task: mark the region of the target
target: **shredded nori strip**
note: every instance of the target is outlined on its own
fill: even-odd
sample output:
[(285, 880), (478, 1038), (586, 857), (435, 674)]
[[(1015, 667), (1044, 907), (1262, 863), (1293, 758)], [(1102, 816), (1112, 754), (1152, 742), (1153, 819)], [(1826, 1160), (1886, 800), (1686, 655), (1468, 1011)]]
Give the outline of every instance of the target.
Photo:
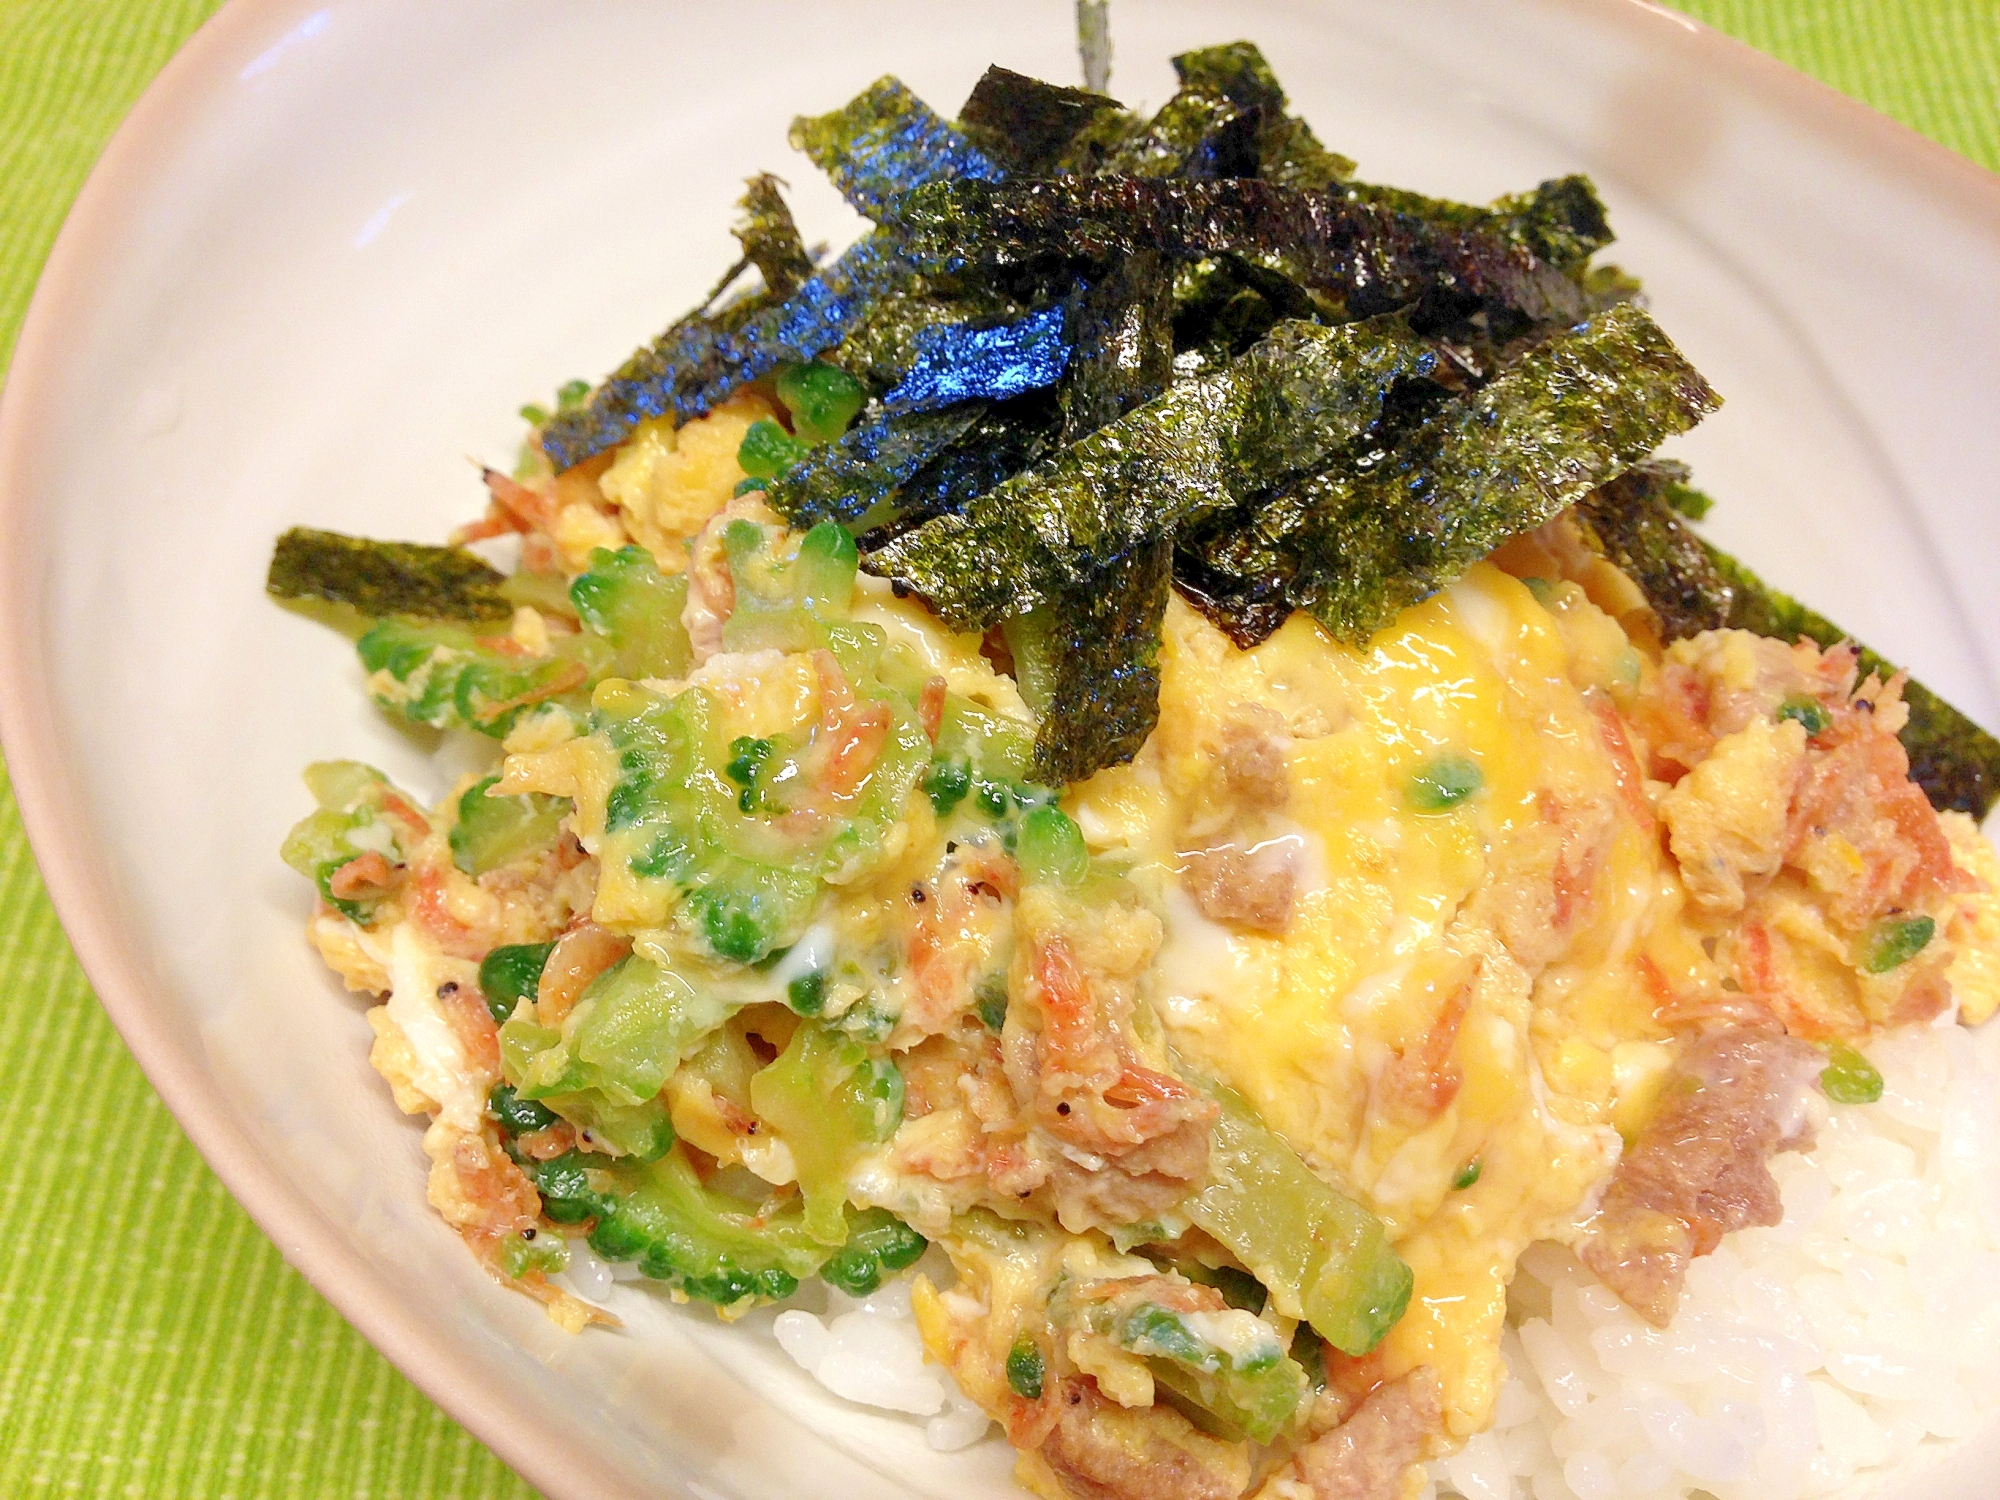
[(997, 182), (1004, 174), (1000, 166), (975, 147), (968, 138), (934, 112), (893, 76), (885, 76), (839, 109), (821, 116), (795, 118), (789, 133), (790, 144), (806, 153), (831, 179), (853, 208), (878, 221), (887, 203), (924, 183), (955, 177)]
[(1380, 463), (1360, 472), (1332, 470), (1303, 486), (1300, 549), (1305, 559), (1296, 597), (1337, 639), (1359, 645), (1404, 608), (1436, 592), (1509, 537), (1542, 524), (1721, 405), (1719, 398), (1644, 312), (1624, 304), (1530, 351), (1491, 383), (1441, 407)]
[(292, 528), (276, 541), (265, 586), (271, 596), (287, 599), (315, 599), (352, 606), (370, 619), (399, 615), (441, 620), (498, 621), (510, 618), (514, 607), (500, 590), (505, 577), (473, 553), (460, 548), (358, 538), (307, 528)]
[(1579, 271), (1591, 256), (1615, 240), (1602, 202), (1588, 176), (1577, 174), (1545, 181), (1528, 192), (1504, 196), (1485, 208), (1431, 198), (1404, 189), (1353, 182), (1343, 190), (1348, 197), (1431, 223), (1498, 233), (1552, 267), (1566, 272)]
[(1707, 546), (1679, 519), (1674, 502), (1675, 491), (1685, 489), (1689, 471), (1679, 463), (1655, 459), (1643, 462), (1585, 495), (1577, 503), (1577, 517), (1586, 524), (1605, 556), (1633, 579), (1658, 618), (1661, 638), (1667, 642), (1723, 626), (1733, 611), (1736, 590), (1711, 557)]
[[(1632, 577), (1660, 617), (1663, 639), (1681, 639), (1710, 629), (1737, 628), (1788, 641), (1808, 638), (1824, 649), (1849, 641), (1859, 648), (1859, 670), (1889, 679), (1899, 669), (1823, 616), (1765, 583), (1751, 570), (1693, 534), (1678, 512), (1685, 504), (1686, 468), (1677, 464), (1646, 464), (1586, 497), (1577, 509), (1609, 557)], [(1939, 811), (1958, 809), (1982, 821), (2000, 798), (2000, 740), (1913, 678), (1906, 679), (1903, 696), (1911, 714), (1899, 737), (1910, 759), (1912, 777)]]
[(1388, 387), (1434, 366), (1435, 352), (1394, 317), (1329, 329), (1302, 323), (1286, 324), (1228, 369), (1203, 379), (1179, 381), (1159, 397), (1067, 448), (1050, 463), (999, 486), (959, 516), (941, 517), (891, 543), (866, 561), (870, 569), (908, 584), (959, 629), (983, 629), (1093, 579), (1105, 557), (1128, 556), (1180, 526), (1221, 511), (1312, 467), (1344, 448), (1377, 420)]
[(1068, 367), (1071, 355), (1066, 306), (1058, 303), (1014, 322), (983, 328), (956, 323), (925, 328), (916, 333), (910, 366), (896, 386), (882, 397), (883, 407), (891, 413), (934, 409), (977, 398), (1007, 398), (1057, 382)]
[(931, 330), (961, 325), (974, 328), (1015, 321), (1027, 315), (1029, 309), (1002, 287), (986, 286), (962, 288), (949, 296), (938, 294), (920, 282), (914, 282), (908, 291), (883, 298), (869, 308), (837, 347), (820, 356), (870, 386), (887, 389), (902, 380), (917, 358), (925, 337)]
[(1161, 394), (1173, 379), (1173, 280), (1161, 257), (1143, 252), (1116, 263), (1108, 273), (1076, 295), (1070, 330), (1074, 345), (1069, 372), (1061, 388), (1064, 446), (1074, 442)]
[(1286, 96), (1267, 60), (1253, 42), (1239, 41), (1182, 53), (1172, 60), (1183, 87), (1221, 93), (1243, 107), (1259, 110), (1261, 120), (1258, 138), (1259, 175), (1282, 186), (1322, 190), (1353, 175), (1356, 163), (1324, 147), (1304, 121), (1286, 113)]
[(692, 314), (632, 356), (594, 391), (584, 406), (557, 415), (541, 430), (542, 449), (560, 472), (624, 440), (644, 420), (671, 415), (678, 425), (704, 413), (745, 384), (789, 362), (803, 362), (839, 343), (877, 300), (914, 287), (916, 275), (888, 238), (878, 233), (868, 235), (805, 282), (793, 296), (775, 305), (756, 303), (742, 319)]
[(1163, 106), (1143, 130), (1112, 153), (1102, 168), (1109, 173), (1151, 178), (1225, 179), (1255, 176), (1259, 169), (1258, 142), (1263, 113), (1254, 105), (1245, 107), (1222, 94), (1201, 89), (1182, 89)]
[(894, 514), (870, 525), (856, 540), (862, 554), (872, 553), (903, 532), (935, 516), (961, 513), (970, 503), (999, 484), (1037, 464), (1056, 442), (1062, 410), (1054, 392), (1044, 389), (986, 407), (969, 428), (927, 461), (896, 493)]
[(995, 65), (987, 68), (960, 111), (959, 125), (973, 146), (1011, 175), (1032, 177), (1050, 174), (1074, 143), (1104, 117), (1122, 114), (1122, 105), (1102, 94), (1050, 84)]
[(1037, 646), (1045, 653), (1050, 696), (1035, 739), (1032, 779), (1057, 787), (1084, 778), (1100, 768), (1132, 760), (1157, 723), (1159, 714), (1159, 654), (1162, 625), (1171, 584), (1172, 545), (1163, 537), (1106, 567), (1086, 585), (1060, 594), (1045, 613)]
[(765, 501), (801, 531), (828, 519), (852, 525), (895, 495), (916, 474), (974, 427), (986, 410), (983, 403), (970, 402), (956, 408), (879, 418), (854, 428), (835, 441), (816, 447), (764, 490)]
[(1105, 262), (1149, 248), (1179, 257), (1229, 253), (1282, 259), (1292, 278), (1345, 299), (1349, 316), (1367, 316), (1418, 304), (1412, 319), (1421, 326), (1441, 325), (1483, 310), (1512, 313), (1532, 323), (1570, 323), (1588, 310), (1577, 284), (1503, 235), (1485, 229), (1436, 224), (1353, 199), (1280, 187), (1258, 180), (1188, 181), (1106, 177), (1015, 183), (939, 182), (913, 192), (895, 206), (894, 221), (907, 235), (910, 256), (927, 275), (950, 278), (1072, 261)]
[(1304, 289), (1280, 274), (1227, 254), (1179, 264), (1173, 272), (1173, 344), (1177, 374), (1205, 375), (1240, 355), (1284, 319), (1318, 320), (1324, 312)]
[(739, 203), (739, 218), (732, 232), (743, 248), (744, 258), (757, 267), (772, 298), (780, 300), (790, 297), (813, 273), (813, 262), (780, 191), (781, 183), (775, 176), (765, 173), (748, 178), (745, 193)]

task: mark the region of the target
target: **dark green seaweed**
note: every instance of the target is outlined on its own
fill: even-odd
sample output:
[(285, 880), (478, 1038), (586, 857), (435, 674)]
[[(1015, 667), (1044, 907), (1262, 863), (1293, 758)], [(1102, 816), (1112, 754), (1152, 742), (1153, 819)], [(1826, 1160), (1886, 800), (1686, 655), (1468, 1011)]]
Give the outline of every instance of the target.
[(1545, 181), (1529, 192), (1504, 196), (1485, 208), (1432, 198), (1402, 189), (1363, 183), (1349, 183), (1343, 191), (1351, 198), (1430, 223), (1497, 233), (1557, 270), (1579, 272), (1592, 255), (1614, 241), (1605, 210), (1589, 177), (1578, 174)]
[(1009, 632), (1010, 641), (1040, 652), (1050, 695), (1036, 737), (1031, 777), (1056, 787), (1085, 778), (1098, 769), (1131, 760), (1155, 727), (1159, 713), (1158, 653), (1172, 570), (1172, 543), (1163, 537), (1105, 568), (1085, 586), (1060, 593), (1024, 633)]
[(558, 471), (622, 442), (644, 420), (671, 415), (678, 425), (706, 412), (742, 386), (788, 363), (806, 361), (840, 343), (880, 299), (914, 288), (915, 273), (889, 240), (877, 233), (866, 236), (781, 303), (751, 300), (739, 311), (726, 308), (716, 316), (698, 311), (683, 318), (652, 344), (636, 352), (576, 410), (557, 414), (541, 431), (542, 448)]
[(1102, 169), (1108, 173), (1150, 178), (1220, 179), (1256, 176), (1259, 169), (1258, 144), (1263, 113), (1254, 105), (1246, 107), (1220, 93), (1198, 88), (1184, 88), (1162, 107), (1144, 129), (1110, 154)]
[(766, 502), (801, 531), (827, 519), (853, 525), (892, 498), (916, 473), (974, 427), (985, 410), (985, 403), (970, 402), (958, 407), (886, 417), (855, 427), (834, 442), (816, 447), (764, 490)]
[(827, 174), (851, 205), (870, 218), (879, 219), (887, 203), (922, 183), (951, 178), (998, 181), (1003, 170), (893, 76), (885, 76), (838, 110), (816, 117), (799, 117), (792, 123), (789, 140)]
[(1067, 308), (1060, 302), (1012, 322), (982, 328), (961, 323), (936, 325), (922, 329), (914, 337), (910, 365), (896, 385), (881, 398), (884, 409), (890, 413), (936, 409), (974, 399), (1002, 399), (1055, 383), (1066, 372), (1071, 355)]
[(780, 190), (780, 180), (766, 172), (749, 178), (739, 206), (738, 220), (732, 231), (743, 249), (745, 259), (757, 267), (772, 298), (780, 300), (790, 297), (813, 273), (813, 263)]
[[(1642, 466), (1584, 498), (1577, 510), (1610, 558), (1633, 577), (1661, 620), (1663, 639), (1681, 639), (1710, 629), (1736, 628), (1789, 641), (1808, 639), (1825, 649), (1849, 641), (1859, 648), (1859, 670), (1889, 679), (1899, 669), (1825, 617), (1767, 584), (1751, 570), (1694, 534), (1683, 519), (1689, 493), (1684, 465), (1656, 463)], [(1911, 761), (1911, 775), (1938, 810), (1961, 810), (1982, 821), (2000, 798), (2000, 740), (1916, 680), (1906, 679), (1903, 696), (1911, 714), (1899, 737)]]
[(994, 489), (961, 515), (941, 517), (893, 541), (867, 561), (871, 570), (905, 582), (959, 629), (983, 629), (1093, 579), (1103, 558), (1131, 555), (1141, 547), (1315, 466), (1349, 444), (1376, 420), (1390, 385), (1430, 371), (1436, 354), (1395, 318), (1328, 329), (1302, 323), (1283, 325), (1241, 360), (1213, 376), (1178, 382), (1154, 400), (1092, 433), (1040, 468)]
[(1673, 502), (1674, 491), (1686, 489), (1687, 467), (1671, 461), (1647, 460), (1586, 494), (1577, 502), (1577, 517), (1589, 527), (1605, 556), (1634, 580), (1658, 617), (1662, 639), (1670, 641), (1720, 627), (1730, 618), (1736, 589), (1712, 559), (1705, 544), (1682, 521)]
[(1299, 550), (1304, 560), (1295, 596), (1338, 639), (1359, 645), (1404, 607), (1427, 598), (1509, 537), (1543, 523), (1718, 407), (1720, 399), (1644, 312), (1627, 303), (1531, 350), (1492, 382), (1448, 403), (1424, 420), (1411, 437), (1371, 467), (1331, 470), (1302, 487)]
[(1073, 345), (1070, 367), (1060, 392), (1063, 415), (1062, 443), (1067, 446), (1161, 394), (1173, 380), (1173, 280), (1161, 257), (1143, 252), (1115, 264), (1107, 274), (1077, 294), (1071, 314), (1070, 334)]
[(500, 590), (505, 577), (473, 553), (460, 548), (373, 540), (306, 528), (292, 528), (277, 540), (268, 570), (266, 592), (281, 599), (313, 599), (351, 606), (370, 618), (400, 615), (439, 620), (498, 621), (511, 617), (514, 607)]
[(946, 297), (915, 281), (908, 290), (882, 298), (867, 310), (836, 348), (821, 356), (873, 388), (884, 389), (895, 386), (907, 374), (932, 330), (956, 326), (983, 327), (1013, 321), (1027, 315), (1029, 308), (1002, 288), (990, 286), (965, 287)]
[(931, 458), (898, 490), (892, 514), (868, 518), (856, 544), (864, 555), (872, 553), (903, 532), (935, 516), (961, 513), (971, 502), (999, 484), (1037, 464), (1056, 442), (1062, 412), (1056, 393), (1045, 389), (987, 406), (970, 427)]
[(1340, 321), (1334, 309), (1321, 308), (1306, 290), (1282, 275), (1229, 254), (1183, 262), (1174, 268), (1172, 330), (1176, 372), (1183, 375), (1205, 375), (1237, 358), (1284, 319)]
[(959, 125), (975, 148), (1010, 174), (1031, 177), (1049, 175), (1073, 145), (1102, 120), (1123, 114), (1122, 106), (1106, 95), (1050, 84), (995, 65), (987, 68), (960, 112)]
[(1260, 126), (1257, 145), (1259, 175), (1284, 187), (1323, 190), (1353, 175), (1356, 163), (1324, 147), (1304, 121), (1286, 113), (1286, 96), (1267, 60), (1253, 42), (1239, 41), (1182, 53), (1172, 60), (1183, 87), (1221, 93), (1243, 107), (1259, 110)]
[(1349, 316), (1366, 316), (1414, 305), (1418, 326), (1441, 326), (1479, 311), (1505, 312), (1531, 323), (1570, 323), (1588, 310), (1577, 284), (1501, 234), (1479, 228), (1435, 224), (1354, 199), (1275, 186), (1259, 180), (1186, 181), (1107, 177), (1016, 183), (940, 182), (915, 191), (896, 204), (893, 221), (906, 233), (911, 259), (928, 275), (962, 279), (1009, 267), (1046, 266), (1067, 261), (1106, 262), (1150, 248), (1178, 257), (1232, 253), (1281, 263), (1291, 278), (1343, 299)]

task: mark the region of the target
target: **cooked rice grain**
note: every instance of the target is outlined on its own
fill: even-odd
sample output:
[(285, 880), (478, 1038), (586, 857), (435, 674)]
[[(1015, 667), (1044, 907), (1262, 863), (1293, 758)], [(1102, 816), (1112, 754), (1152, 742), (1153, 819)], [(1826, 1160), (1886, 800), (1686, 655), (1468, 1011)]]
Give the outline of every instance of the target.
[(1877, 1105), (1814, 1107), (1824, 1115), (1816, 1150), (1773, 1159), (1786, 1211), (1780, 1226), (1742, 1230), (1693, 1266), (1674, 1324), (1656, 1332), (1611, 1296), (1563, 1249), (1539, 1245), (1524, 1258), (1503, 1349), (1510, 1371), (1493, 1428), (1434, 1466), (1426, 1500), (1667, 1500), (1702, 1491), (1718, 1500), (1804, 1500), (1892, 1468), (1986, 1423), (2000, 1404), (2000, 1038), (1949, 1024), (1882, 1037), (1868, 1047), (1888, 1086)]

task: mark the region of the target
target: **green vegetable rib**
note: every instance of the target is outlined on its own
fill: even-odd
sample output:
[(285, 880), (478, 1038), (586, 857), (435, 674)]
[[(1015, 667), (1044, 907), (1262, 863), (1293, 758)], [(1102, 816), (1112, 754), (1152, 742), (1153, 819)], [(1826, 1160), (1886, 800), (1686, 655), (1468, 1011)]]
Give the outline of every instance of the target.
[(804, 1278), (820, 1273), (852, 1295), (867, 1295), (889, 1274), (915, 1263), (927, 1242), (881, 1209), (846, 1211), (844, 1240), (832, 1250), (807, 1235), (797, 1204), (749, 1204), (704, 1186), (681, 1150), (673, 1150), (649, 1164), (574, 1151), (545, 1162), (516, 1158), (538, 1188), (545, 1217), (559, 1224), (594, 1223), (587, 1239), (594, 1250), (611, 1260), (636, 1262), (641, 1273), (694, 1299), (733, 1309), (790, 1296)]
[(1391, 1247), (1380, 1219), (1318, 1177), (1290, 1146), (1261, 1122), (1248, 1102), (1227, 1087), (1212, 1090), (1223, 1109), (1213, 1136), (1209, 1181), (1183, 1208), (1191, 1221), (1219, 1241), (1264, 1285), (1279, 1313), (1303, 1320), (1340, 1351), (1358, 1357), (1374, 1348), (1403, 1314), (1413, 1288), (1413, 1273)]

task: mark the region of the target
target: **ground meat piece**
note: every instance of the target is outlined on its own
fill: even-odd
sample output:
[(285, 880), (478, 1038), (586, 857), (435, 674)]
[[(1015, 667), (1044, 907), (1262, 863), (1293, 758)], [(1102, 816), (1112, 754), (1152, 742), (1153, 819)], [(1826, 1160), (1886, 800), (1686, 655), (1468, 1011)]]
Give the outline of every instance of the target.
[(1604, 1283), (1650, 1323), (1663, 1328), (1671, 1320), (1690, 1260), (1713, 1250), (1724, 1234), (1749, 1225), (1774, 1225), (1783, 1216), (1779, 1193), (1766, 1159), (1777, 1151), (1810, 1148), (1813, 1133), (1799, 1106), (1805, 1083), (1825, 1062), (1815, 1048), (1781, 1033), (1738, 1027), (1719, 1030), (1697, 1039), (1674, 1068), (1652, 1119), (1625, 1153), (1579, 1255)]
[(1239, 705), (1238, 716), (1223, 729), (1218, 759), (1227, 795), (1243, 811), (1273, 811), (1284, 808), (1290, 798), (1284, 724), (1275, 712), (1261, 705)]
[(1314, 1500), (1395, 1500), (1403, 1493), (1410, 1468), (1421, 1461), (1430, 1438), (1443, 1430), (1439, 1380), (1428, 1367), (1421, 1367), (1390, 1383), (1377, 1387), (1345, 1421), (1299, 1450), (1259, 1493), (1259, 1500), (1307, 1488)]
[(1088, 1377), (1065, 1380), (1056, 1398), (1059, 1404), (1054, 1424), (1038, 1451), (1066, 1492), (1080, 1500), (1235, 1500), (1248, 1482), (1248, 1458), (1243, 1447), (1204, 1435), (1169, 1407), (1124, 1408), (1106, 1399)]
[(1297, 882), (1288, 842), (1272, 842), (1248, 850), (1232, 842), (1182, 853), (1181, 882), (1204, 915), (1215, 921), (1231, 922), (1266, 932), (1283, 933), (1290, 923)]

